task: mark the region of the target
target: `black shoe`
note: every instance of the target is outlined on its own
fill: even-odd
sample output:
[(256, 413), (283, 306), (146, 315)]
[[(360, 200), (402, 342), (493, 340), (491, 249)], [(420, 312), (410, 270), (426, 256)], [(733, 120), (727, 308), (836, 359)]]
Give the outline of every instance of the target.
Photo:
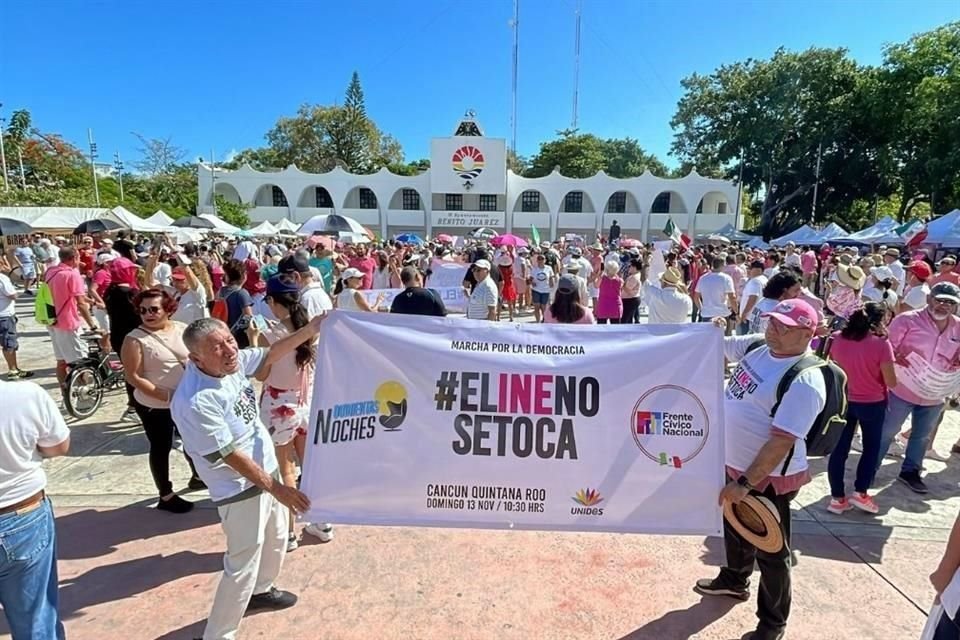
[(758, 629), (743, 636), (742, 640), (781, 640), (785, 635), (785, 630), (771, 631)]
[(278, 590), (276, 587), (272, 587), (267, 592), (253, 595), (246, 609), (247, 612), (264, 609), (281, 610), (291, 607), (296, 604), (298, 598), (295, 594), (285, 591)]
[(157, 509), (174, 513), (180, 514), (189, 512), (194, 508), (194, 504), (181, 498), (174, 494), (169, 500), (160, 499), (157, 505)]
[(192, 477), (188, 483), (188, 489), (192, 491), (197, 491), (207, 489), (207, 485), (198, 477)]
[(697, 581), (695, 586), (694, 591), (702, 595), (709, 596), (728, 596), (745, 601), (750, 598), (749, 585), (738, 585), (724, 579), (722, 575), (714, 579), (702, 579)]
[(905, 484), (914, 492), (918, 494), (924, 494), (928, 493), (928, 488), (922, 480), (919, 473), (915, 471), (913, 472), (901, 472), (898, 477), (899, 481)]

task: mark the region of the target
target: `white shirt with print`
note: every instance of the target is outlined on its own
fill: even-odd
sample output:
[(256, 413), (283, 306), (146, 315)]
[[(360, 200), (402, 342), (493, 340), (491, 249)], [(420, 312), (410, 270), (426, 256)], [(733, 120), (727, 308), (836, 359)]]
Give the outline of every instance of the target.
[(724, 352), (727, 360), (738, 363), (726, 385), (724, 403), (725, 464), (741, 472), (747, 470), (771, 435), (771, 429), (775, 427), (796, 437), (794, 452), (786, 472), (782, 474), (783, 459), (779, 461), (771, 475), (792, 475), (808, 469), (805, 440), (807, 433), (826, 403), (826, 390), (822, 372), (815, 369), (803, 371), (795, 378), (784, 395), (775, 415), (771, 418), (770, 413), (776, 401), (777, 388), (786, 371), (803, 356), (774, 357), (765, 345), (746, 353), (751, 344), (763, 339), (761, 334), (724, 338)]
[(253, 488), (252, 483), (224, 462), (223, 457), (235, 451), (241, 452), (249, 457), (267, 473), (274, 474), (278, 466), (271, 437), (261, 420), (256, 394), (250, 380), (266, 357), (266, 350), (261, 347), (239, 350), (239, 367), (237, 372), (223, 377), (213, 377), (200, 370), (194, 362), (189, 362), (171, 401), (171, 412), (180, 432), (186, 452), (190, 455), (200, 477), (207, 484), (213, 504), (222, 504)]

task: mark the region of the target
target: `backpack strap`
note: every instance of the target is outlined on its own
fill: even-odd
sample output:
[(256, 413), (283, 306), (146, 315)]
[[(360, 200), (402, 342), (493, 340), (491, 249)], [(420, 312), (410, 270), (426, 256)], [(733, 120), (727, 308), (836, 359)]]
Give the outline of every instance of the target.
[(744, 356), (764, 346), (765, 344), (765, 340), (761, 338), (754, 341), (749, 344), (744, 352)]
[[(776, 394), (776, 399), (770, 413), (770, 418), (774, 417), (782, 401), (790, 386), (797, 377), (806, 370), (824, 367), (827, 363), (821, 358), (814, 354), (807, 354), (791, 366), (783, 376), (779, 382)], [(795, 451), (795, 444), (788, 452), (781, 470), (781, 476), (785, 475)]]

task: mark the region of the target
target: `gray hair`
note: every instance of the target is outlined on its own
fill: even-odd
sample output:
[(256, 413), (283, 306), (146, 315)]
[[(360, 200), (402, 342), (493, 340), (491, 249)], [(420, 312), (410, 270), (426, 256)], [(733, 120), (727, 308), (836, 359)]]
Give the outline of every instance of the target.
[(294, 253), (295, 256), (303, 259), (308, 261), (312, 257), (310, 251), (300, 248), (302, 249), (297, 249)]
[(222, 321), (216, 318), (208, 317), (196, 320), (189, 324), (184, 331), (182, 339), (189, 352), (195, 354), (198, 350), (203, 340), (212, 333), (219, 330), (229, 330), (228, 326)]

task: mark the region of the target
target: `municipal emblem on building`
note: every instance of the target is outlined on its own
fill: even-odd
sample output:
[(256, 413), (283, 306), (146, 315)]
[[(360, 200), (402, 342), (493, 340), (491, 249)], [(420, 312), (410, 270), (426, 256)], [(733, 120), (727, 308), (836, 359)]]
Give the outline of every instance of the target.
[(483, 154), (477, 147), (470, 145), (466, 145), (459, 148), (454, 152), (451, 160), (453, 171), (461, 178), (469, 182), (475, 179), (482, 173), (485, 163)]

